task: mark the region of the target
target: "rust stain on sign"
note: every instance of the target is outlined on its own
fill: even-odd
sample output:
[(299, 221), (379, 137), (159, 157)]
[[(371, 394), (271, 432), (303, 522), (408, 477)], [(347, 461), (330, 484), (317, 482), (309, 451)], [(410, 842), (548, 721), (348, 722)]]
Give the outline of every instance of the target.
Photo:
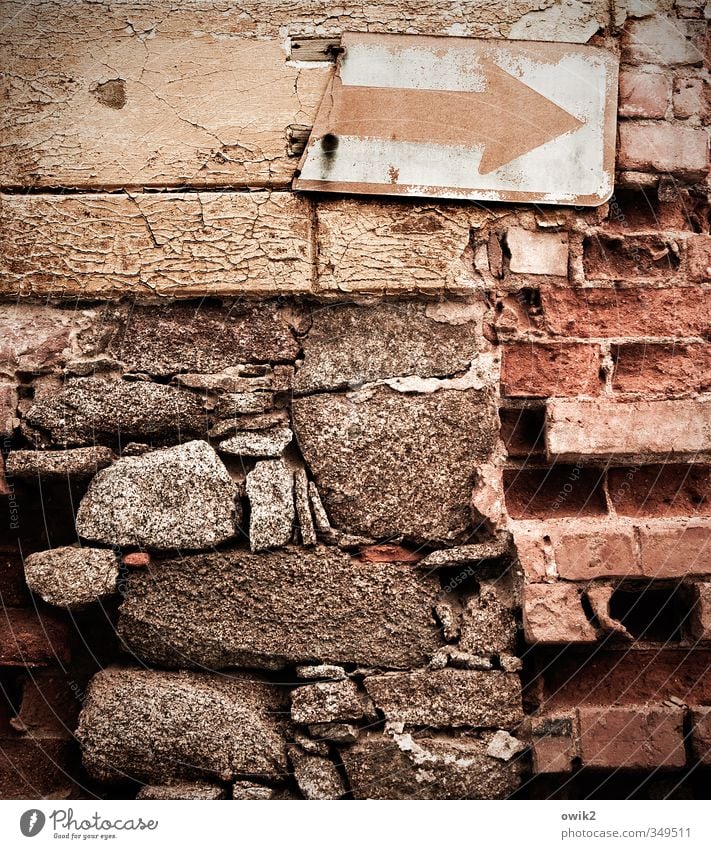
[(424, 36), (398, 36), (346, 33), (335, 73), (323, 100), (293, 188), (305, 190), (584, 205), (599, 205), (612, 194), (614, 177), (617, 59), (600, 48), (548, 42), (512, 42)]

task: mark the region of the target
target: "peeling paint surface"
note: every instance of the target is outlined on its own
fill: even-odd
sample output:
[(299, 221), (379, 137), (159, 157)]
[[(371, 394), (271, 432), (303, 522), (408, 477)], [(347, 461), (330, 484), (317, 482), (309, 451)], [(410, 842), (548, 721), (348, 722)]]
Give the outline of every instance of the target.
[(322, 103), (294, 188), (308, 190), (565, 204), (598, 205), (609, 197), (613, 189), (617, 77), (617, 58), (598, 48), (543, 42), (513, 43), (457, 38), (348, 34), (343, 37), (344, 54)]

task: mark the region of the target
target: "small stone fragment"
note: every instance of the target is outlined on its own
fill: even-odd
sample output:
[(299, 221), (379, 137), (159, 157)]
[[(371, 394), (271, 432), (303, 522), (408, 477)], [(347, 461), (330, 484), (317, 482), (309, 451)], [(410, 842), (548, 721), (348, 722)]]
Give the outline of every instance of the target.
[(131, 552), (123, 555), (123, 563), (127, 568), (138, 569), (148, 568), (151, 563), (151, 558), (149, 553), (145, 552)]
[(83, 537), (113, 545), (146, 547), (156, 549), (191, 549), (210, 548), (234, 536), (237, 506), (235, 502), (237, 487), (214, 450), (205, 441), (192, 441), (179, 446), (157, 450), (141, 456), (120, 459), (110, 468), (99, 472), (93, 480), (79, 507), (76, 521), (78, 533)]
[(308, 481), (306, 472), (302, 467), (298, 467), (294, 473), (294, 494), (297, 520), (302, 543), (304, 545), (311, 546), (317, 544), (317, 538), (310, 503), (308, 491)]
[(202, 781), (195, 781), (161, 785), (144, 785), (136, 796), (136, 800), (214, 800), (225, 799), (227, 795), (224, 787), (220, 785)]
[(29, 555), (25, 561), (25, 578), (30, 589), (48, 603), (57, 606), (72, 609), (81, 608), (107, 597), (116, 591), (116, 584), (119, 574), (118, 560), (114, 552), (110, 550), (72, 547), (63, 547)]
[(291, 747), (288, 751), (298, 786), (305, 798), (311, 800), (332, 800), (341, 798), (346, 792), (335, 764), (327, 758), (306, 753), (295, 747)]
[(247, 781), (241, 781), (234, 784), (232, 790), (232, 798), (236, 800), (272, 800), (277, 798), (278, 791), (271, 787)]
[(494, 655), (513, 652), (517, 630), (516, 621), (512, 610), (502, 599), (494, 584), (480, 583), (480, 593), (467, 601), (462, 619), (461, 634), (459, 645), (460, 650), (473, 654)]
[(290, 542), (295, 518), (295, 511), (293, 489), (293, 474), (281, 459), (261, 461), (256, 464), (254, 469), (247, 475), (246, 488), (251, 510), (249, 531), (250, 547), (253, 552), (283, 546)]
[(486, 751), (489, 756), (505, 761), (509, 761), (517, 754), (521, 752), (526, 748), (524, 744), (518, 740), (505, 730), (499, 730), (494, 734), (489, 743)]
[(333, 721), (357, 720), (374, 716), (374, 711), (369, 699), (352, 680), (346, 680), (331, 682), (321, 682), (296, 688), (291, 693), (291, 716), (294, 721), (301, 724), (323, 723)]
[(108, 447), (98, 446), (52, 451), (17, 450), (10, 453), (7, 459), (7, 471), (9, 475), (19, 478), (46, 480), (54, 479), (91, 477), (101, 469), (110, 465), (114, 457), (113, 452)]
[(357, 726), (347, 723), (317, 723), (308, 725), (308, 732), (314, 739), (328, 741), (336, 743), (351, 743), (358, 739), (359, 731)]
[(246, 457), (279, 457), (293, 438), (292, 431), (288, 428), (277, 428), (272, 430), (262, 431), (253, 431), (238, 433), (220, 443), (218, 447), (220, 452)]
[(298, 678), (306, 680), (319, 680), (324, 679), (339, 680), (343, 680), (347, 678), (344, 668), (340, 666), (328, 664), (321, 664), (319, 665), (309, 666), (305, 665), (297, 666), (296, 673)]
[(453, 568), (483, 561), (497, 559), (505, 556), (511, 552), (511, 542), (510, 535), (504, 533), (493, 540), (480, 543), (458, 546), (433, 552), (420, 560), (419, 567), (426, 569)]

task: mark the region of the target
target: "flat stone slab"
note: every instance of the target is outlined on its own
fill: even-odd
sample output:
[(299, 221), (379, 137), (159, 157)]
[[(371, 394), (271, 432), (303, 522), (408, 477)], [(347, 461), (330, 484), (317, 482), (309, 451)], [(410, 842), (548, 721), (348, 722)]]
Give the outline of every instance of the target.
[(13, 477), (28, 479), (54, 479), (91, 477), (99, 470), (110, 465), (115, 456), (109, 447), (99, 446), (90, 447), (51, 451), (16, 450), (10, 453), (7, 458), (6, 465), (7, 474)]
[(207, 431), (206, 415), (198, 395), (166, 385), (137, 381), (111, 380), (97, 377), (82, 377), (68, 380), (57, 392), (43, 392), (25, 416), (29, 424), (46, 432), (54, 444), (73, 446), (94, 444), (98, 438), (127, 441), (137, 439), (168, 437), (175, 438), (176, 434), (201, 434)]
[(369, 306), (346, 305), (328, 306), (312, 311), (312, 327), (304, 341), (304, 360), (296, 375), (295, 390), (303, 393), (356, 386), (382, 378), (416, 375), (421, 377), (442, 376), (465, 370), (478, 353), (481, 343), (477, 330), (477, 321), (482, 311), (482, 306), (462, 304), (425, 305), (420, 303), (404, 302)]
[(386, 674), (366, 677), (363, 684), (375, 705), (389, 720), (413, 725), (435, 727), (478, 727), (511, 728), (523, 720), (520, 680), (518, 676), (498, 671), (487, 672), (446, 668), (439, 670), (418, 670), (411, 672)]
[(256, 431), (241, 432), (221, 442), (218, 447), (220, 452), (243, 457), (279, 457), (293, 438), (292, 430), (284, 427), (260, 432)]
[(286, 771), (286, 757), (282, 725), (276, 714), (283, 708), (283, 695), (277, 687), (245, 674), (231, 676), (112, 667), (98, 673), (91, 681), (77, 731), (84, 767), (91, 776), (102, 781), (135, 780), (160, 784), (179, 778), (230, 780), (241, 774), (272, 776)]
[(29, 555), (24, 562), (25, 578), (29, 589), (50, 604), (71, 609), (80, 608), (109, 596), (116, 591), (116, 583), (119, 576), (119, 563), (116, 554), (111, 550), (73, 547), (67, 546)]
[(286, 548), (279, 551), (257, 554), (239, 550), (165, 561), (149, 574), (136, 571), (129, 576), (126, 598), (120, 610), (119, 631), (129, 650), (148, 663), (172, 667), (203, 665), (213, 669), (237, 666), (277, 669), (289, 664), (318, 663), (353, 663), (371, 667), (402, 668), (425, 665), (443, 642), (432, 612), (441, 590), (436, 579), (420, 575), (407, 564), (363, 563), (334, 548), (320, 546), (313, 549)]
[(240, 521), (235, 500), (238, 488), (214, 450), (206, 442), (192, 441), (181, 445), (118, 460), (113, 466), (98, 473), (91, 483), (79, 507), (76, 520), (77, 531), (81, 537), (113, 545), (127, 545), (159, 549), (193, 549), (210, 548), (234, 536), (236, 522)]
[(472, 523), (470, 502), (476, 478), (476, 467), (487, 458), (497, 437), (495, 409), (489, 391), (473, 389), (442, 389), (426, 394), (406, 394), (381, 386), (348, 395), (324, 394), (295, 399), (293, 406), (294, 429), (301, 451), (312, 472), (332, 525), (340, 530), (377, 539), (405, 536), (417, 542), (464, 542)]

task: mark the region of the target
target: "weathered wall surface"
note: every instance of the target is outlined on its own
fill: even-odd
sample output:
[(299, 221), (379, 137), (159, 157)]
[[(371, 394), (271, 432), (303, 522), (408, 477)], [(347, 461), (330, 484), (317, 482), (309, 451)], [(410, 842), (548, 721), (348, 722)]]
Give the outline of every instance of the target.
[[(0, 796), (191, 798), (502, 798), (618, 792), (698, 794), (709, 766), (711, 614), (711, 361), (708, 36), (705, 6), (695, 0), (613, 3), (423, 3), (400, 0), (339, 6), (302, 3), (190, 4), (2, 2), (9, 33), (2, 55), (4, 97), (0, 159), (0, 486), (4, 513), (0, 534), (0, 742)], [(621, 61), (616, 194), (598, 209), (409, 202), (295, 195), (289, 188), (341, 34), (347, 29), (591, 42), (618, 53)]]

